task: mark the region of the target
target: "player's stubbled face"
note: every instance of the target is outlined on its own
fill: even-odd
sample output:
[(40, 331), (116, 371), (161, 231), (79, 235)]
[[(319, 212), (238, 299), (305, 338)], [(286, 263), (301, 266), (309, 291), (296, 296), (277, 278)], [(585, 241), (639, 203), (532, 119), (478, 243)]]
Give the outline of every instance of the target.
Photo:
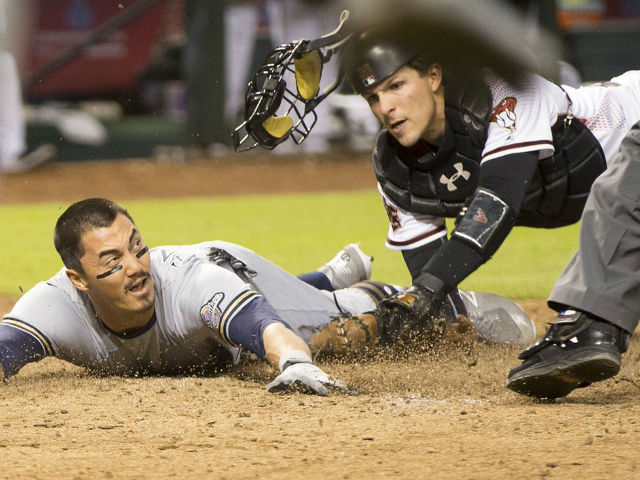
[(153, 311), (155, 294), (150, 267), (150, 258), (147, 247), (136, 227), (126, 216), (119, 213), (111, 226), (87, 231), (81, 236), (85, 252), (81, 260), (93, 298), (115, 310), (140, 313)]
[(435, 85), (432, 78), (428, 76), (421, 76), (415, 69), (405, 66), (375, 87), (367, 91), (363, 95), (377, 119), (401, 145), (407, 147), (415, 145), (422, 138), (433, 143), (439, 138), (440, 133), (435, 131), (436, 127), (436, 108), (434, 92), (439, 84)]

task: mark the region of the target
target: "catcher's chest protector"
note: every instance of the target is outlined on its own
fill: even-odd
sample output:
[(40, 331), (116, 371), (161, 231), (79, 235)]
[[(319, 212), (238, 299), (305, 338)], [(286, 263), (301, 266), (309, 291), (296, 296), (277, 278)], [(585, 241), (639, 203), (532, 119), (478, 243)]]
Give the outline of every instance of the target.
[(416, 148), (407, 149), (398, 144), (394, 138), (385, 130), (379, 134), (373, 154), (374, 169), (377, 179), (386, 195), (398, 205), (404, 209), (412, 212), (447, 217), (454, 217), (477, 188), (481, 155), (487, 135), (487, 130), (491, 112), (491, 94), (483, 82), (454, 83), (448, 79), (445, 91), (445, 109), (446, 125), (443, 141), (435, 153), (431, 151), (418, 152)]
[(555, 152), (553, 156), (540, 161), (524, 200), (516, 225), (549, 228), (565, 226), (577, 222), (580, 218), (592, 184), (607, 167), (605, 156), (600, 144), (589, 129), (578, 118), (561, 117), (552, 127), (553, 140)]
[[(445, 93), (445, 111), (446, 123), (444, 139), (436, 152), (419, 152), (417, 148), (403, 148), (385, 129), (378, 135), (373, 160), (376, 177), (386, 195), (400, 207), (411, 212), (443, 217), (455, 217), (468, 199), (476, 191), (480, 170), (480, 161), (486, 138), (492, 109), (490, 91), (482, 82), (462, 83), (447, 82)], [(592, 183), (606, 169), (606, 161), (600, 145), (591, 132), (577, 119), (569, 120), (562, 116), (552, 128), (555, 152), (553, 156), (539, 162), (539, 167), (531, 180), (516, 225), (551, 228), (572, 224), (579, 219)]]

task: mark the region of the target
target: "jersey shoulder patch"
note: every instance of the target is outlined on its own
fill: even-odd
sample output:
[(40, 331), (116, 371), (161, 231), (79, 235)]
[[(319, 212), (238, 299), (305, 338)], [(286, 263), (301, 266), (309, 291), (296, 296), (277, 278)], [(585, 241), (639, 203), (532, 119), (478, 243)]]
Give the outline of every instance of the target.
[(219, 327), (222, 316), (222, 312), (219, 306), (221, 301), (223, 300), (225, 296), (223, 292), (217, 292), (201, 307), (200, 312), (201, 320), (210, 328), (215, 330)]

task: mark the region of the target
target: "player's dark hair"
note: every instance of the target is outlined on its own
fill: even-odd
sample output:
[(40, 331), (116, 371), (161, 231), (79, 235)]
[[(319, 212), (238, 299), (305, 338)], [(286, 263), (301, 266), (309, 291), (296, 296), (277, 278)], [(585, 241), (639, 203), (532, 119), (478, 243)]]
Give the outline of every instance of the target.
[[(430, 55), (425, 52), (421, 52), (407, 63), (407, 66), (417, 71), (421, 77), (425, 77), (428, 73), (431, 66), (436, 63)], [(445, 85), (445, 73), (443, 70), (442, 74), (443, 74), (442, 84)]]
[(54, 244), (64, 264), (68, 268), (84, 273), (80, 260), (85, 253), (81, 240), (82, 236), (86, 231), (96, 228), (103, 228), (112, 225), (118, 214), (123, 214), (133, 223), (133, 219), (125, 208), (113, 201), (102, 198), (90, 198), (72, 204), (57, 220), (54, 233)]
[(430, 66), (434, 63), (428, 60), (424, 54), (419, 54), (419, 55), (410, 60), (407, 65), (417, 71), (421, 76), (425, 76), (428, 72)]

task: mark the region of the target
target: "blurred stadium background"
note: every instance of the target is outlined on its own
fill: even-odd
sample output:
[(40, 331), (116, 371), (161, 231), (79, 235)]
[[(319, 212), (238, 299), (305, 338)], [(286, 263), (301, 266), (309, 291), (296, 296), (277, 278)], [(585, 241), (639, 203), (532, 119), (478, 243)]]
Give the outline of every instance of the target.
[[(179, 160), (189, 156), (228, 153), (230, 133), (240, 116), (241, 97), (249, 75), (278, 41), (297, 32), (290, 22), (302, 23), (315, 20), (316, 31), (305, 31), (310, 37), (328, 31), (336, 23), (344, 1), (334, 0), (8, 0), (10, 29), (15, 30), (13, 47), (19, 66), (25, 103), (29, 147), (51, 142), (58, 147), (57, 161), (64, 161), (143, 157), (170, 157)], [(528, 35), (539, 35), (542, 28), (557, 33), (563, 41), (567, 63), (573, 65), (583, 82), (605, 80), (626, 70), (637, 68), (637, 53), (640, 48), (640, 3), (636, 0), (503, 0), (521, 9), (532, 27)], [(340, 105), (327, 110), (320, 122), (325, 124), (326, 142), (311, 150), (317, 153), (336, 148), (367, 150), (367, 141), (375, 132), (375, 125), (357, 125), (344, 110), (345, 100)], [(229, 78), (240, 79), (237, 85), (229, 86)]]
[[(387, 226), (368, 160), (377, 126), (363, 101), (342, 88), (337, 101), (329, 104), (312, 135), (299, 147), (288, 141), (272, 152), (260, 150), (238, 155), (231, 150), (230, 133), (241, 118), (244, 86), (267, 52), (283, 41), (297, 38), (301, 24), (310, 39), (332, 30), (345, 2), (338, 0), (6, 0), (11, 46), (18, 62), (23, 92), (28, 148), (49, 143), (56, 146), (55, 166), (106, 164), (109, 173), (97, 175), (86, 170), (60, 171), (48, 167), (0, 180), (0, 217), (15, 235), (3, 239), (5, 257), (0, 259), (0, 293), (15, 298), (39, 279), (46, 278), (61, 265), (50, 244), (54, 217), (69, 201), (92, 195), (111, 196), (144, 213), (140, 220), (152, 244), (189, 243), (218, 237), (246, 244), (295, 273), (310, 269), (348, 242), (358, 241), (377, 258), (375, 278), (404, 283), (408, 280), (401, 262), (382, 245)], [(552, 31), (563, 40), (566, 58), (581, 82), (601, 81), (636, 67), (640, 43), (640, 1), (631, 0), (503, 0), (526, 15), (533, 37)], [(543, 298), (576, 246), (577, 225), (551, 233), (517, 229), (496, 259), (462, 285), (466, 288), (495, 291), (516, 298)], [(307, 176), (303, 182), (284, 170), (265, 172), (265, 164), (290, 162)], [(156, 169), (175, 164), (172, 185), (150, 178)], [(199, 195), (203, 200), (144, 201), (169, 197), (179, 189), (181, 197)], [(241, 189), (248, 176), (256, 176), (262, 188)], [(228, 169), (230, 165), (254, 164), (250, 174)], [(355, 162), (349, 177), (335, 165)], [(560, 246), (552, 256), (543, 245), (552, 243)], [(117, 177), (133, 177), (123, 188)], [(144, 164), (133, 164), (127, 159), (143, 159)], [(214, 193), (228, 195), (217, 200), (210, 197)], [(321, 190), (343, 191), (323, 196)], [(176, 174), (193, 170), (190, 178)], [(90, 175), (71, 182), (70, 176)]]

